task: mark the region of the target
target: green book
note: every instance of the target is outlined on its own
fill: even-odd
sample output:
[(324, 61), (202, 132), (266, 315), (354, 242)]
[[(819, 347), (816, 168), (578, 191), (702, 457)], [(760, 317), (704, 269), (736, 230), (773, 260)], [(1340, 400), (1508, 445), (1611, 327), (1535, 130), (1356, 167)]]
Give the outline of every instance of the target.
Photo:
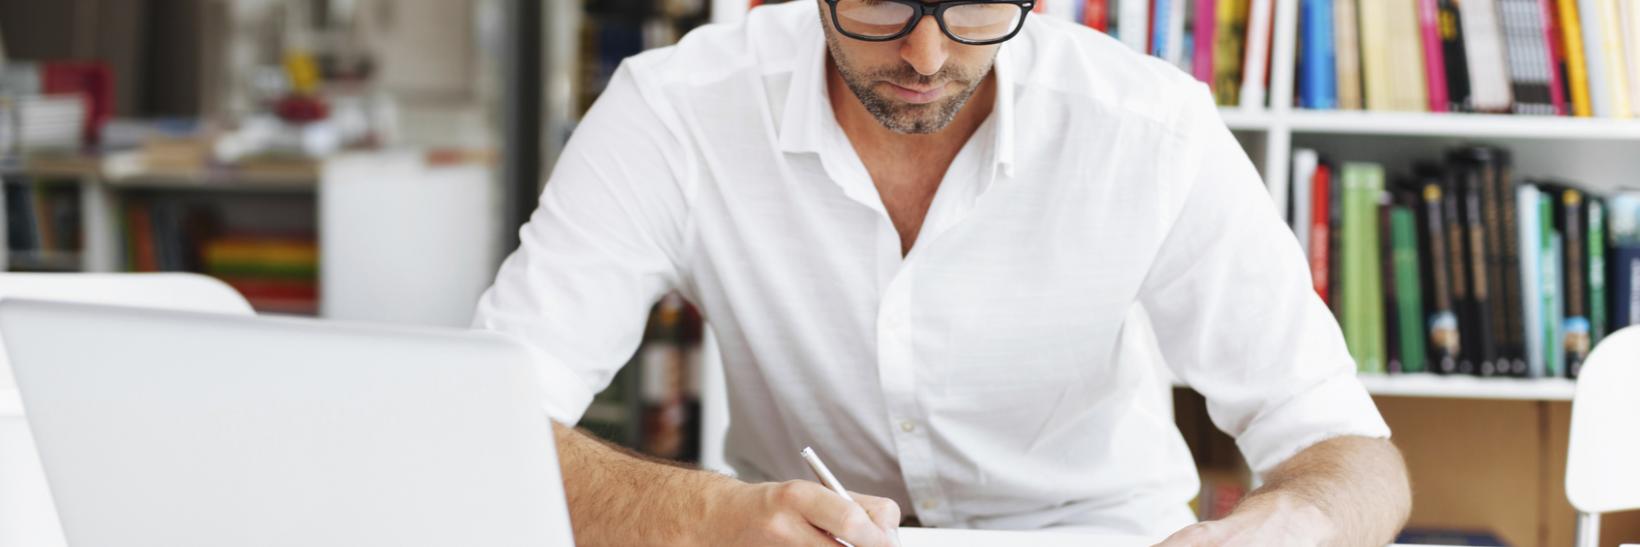
[(1560, 359), (1563, 355), (1563, 346), (1559, 334), (1561, 312), (1559, 295), (1560, 283), (1558, 274), (1560, 255), (1556, 253), (1558, 233), (1554, 228), (1553, 208), (1556, 202), (1551, 195), (1546, 195), (1539, 200), (1540, 248), (1541, 252), (1539, 264), (1541, 285), (1543, 346), (1545, 369), (1545, 377), (1560, 377)]
[(1427, 356), (1421, 319), (1423, 298), (1421, 292), (1419, 254), (1416, 241), (1416, 220), (1412, 211), (1403, 205), (1392, 208), (1391, 219), (1393, 270), (1395, 275), (1397, 324), (1399, 336), (1402, 372), (1411, 373), (1425, 372)]
[(1606, 334), (1608, 306), (1605, 273), (1605, 220), (1604, 201), (1592, 198), (1587, 201), (1588, 213), (1587, 249), (1588, 265), (1588, 298), (1587, 303), (1590, 321), (1591, 347), (1597, 346)]
[(1343, 284), (1342, 321), (1347, 345), (1357, 364), (1359, 372), (1380, 374), (1385, 373), (1384, 314), (1377, 203), (1384, 187), (1384, 172), (1380, 165), (1365, 163), (1350, 163), (1343, 166), (1345, 199), (1343, 215)]

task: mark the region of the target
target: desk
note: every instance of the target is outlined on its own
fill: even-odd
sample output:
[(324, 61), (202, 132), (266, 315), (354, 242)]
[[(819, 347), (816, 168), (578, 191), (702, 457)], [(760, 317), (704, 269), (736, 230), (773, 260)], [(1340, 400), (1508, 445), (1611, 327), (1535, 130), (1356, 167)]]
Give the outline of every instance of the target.
[[(1160, 538), (1045, 532), (1018, 532), (914, 528), (902, 528), (899, 532), (903, 547), (1148, 547), (1158, 542)], [(1392, 547), (1411, 547), (1415, 546), (1393, 545)]]

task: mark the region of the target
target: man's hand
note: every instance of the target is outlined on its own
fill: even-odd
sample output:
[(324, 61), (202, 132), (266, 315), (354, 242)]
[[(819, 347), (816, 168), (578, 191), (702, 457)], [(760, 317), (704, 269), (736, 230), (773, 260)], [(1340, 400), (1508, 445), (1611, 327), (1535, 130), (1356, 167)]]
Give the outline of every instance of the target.
[(782, 483), (746, 484), (737, 482), (721, 484), (709, 498), (706, 519), (716, 537), (707, 544), (729, 546), (836, 546), (839, 539), (857, 547), (893, 547), (898, 544), (896, 532), (900, 518), (900, 509), (893, 500), (851, 493), (856, 502), (851, 502), (819, 484), (805, 481), (789, 481)]
[(1315, 506), (1301, 500), (1278, 494), (1252, 499), (1238, 507), (1234, 513), (1222, 520), (1199, 523), (1185, 528), (1174, 534), (1155, 547), (1309, 547), (1324, 545), (1333, 534), (1330, 520)]

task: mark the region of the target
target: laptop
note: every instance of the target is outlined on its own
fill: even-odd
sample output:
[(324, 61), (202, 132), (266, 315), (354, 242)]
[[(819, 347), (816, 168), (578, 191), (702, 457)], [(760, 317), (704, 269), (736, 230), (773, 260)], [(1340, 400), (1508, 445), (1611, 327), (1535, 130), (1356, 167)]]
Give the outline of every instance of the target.
[(0, 329), (69, 544), (88, 547), (289, 546), (573, 546), (552, 431), (524, 347), (495, 333), (360, 326), (287, 318), (261, 318), (22, 300), (0, 301)]

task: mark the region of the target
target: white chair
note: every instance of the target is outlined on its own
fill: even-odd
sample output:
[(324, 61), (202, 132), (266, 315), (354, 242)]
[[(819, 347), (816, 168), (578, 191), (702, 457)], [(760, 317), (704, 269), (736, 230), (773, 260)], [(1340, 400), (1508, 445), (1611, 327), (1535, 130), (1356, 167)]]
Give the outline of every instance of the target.
[[(254, 313), (248, 302), (228, 285), (203, 275), (176, 273), (144, 274), (26, 274), (0, 273), (0, 299), (13, 297), (247, 315)], [(41, 465), (23, 414), (21, 403), (3, 345), (0, 340), (0, 547), (61, 547), (66, 545)]]
[(1640, 415), (1640, 325), (1624, 329), (1606, 338), (1589, 355), (1580, 374), (1573, 403), (1565, 485), (1568, 500), (1579, 511), (1577, 547), (1595, 547), (1599, 540), (1600, 514), (1640, 509), (1640, 467), (1634, 464), (1640, 460), (1640, 430), (1634, 423)]

